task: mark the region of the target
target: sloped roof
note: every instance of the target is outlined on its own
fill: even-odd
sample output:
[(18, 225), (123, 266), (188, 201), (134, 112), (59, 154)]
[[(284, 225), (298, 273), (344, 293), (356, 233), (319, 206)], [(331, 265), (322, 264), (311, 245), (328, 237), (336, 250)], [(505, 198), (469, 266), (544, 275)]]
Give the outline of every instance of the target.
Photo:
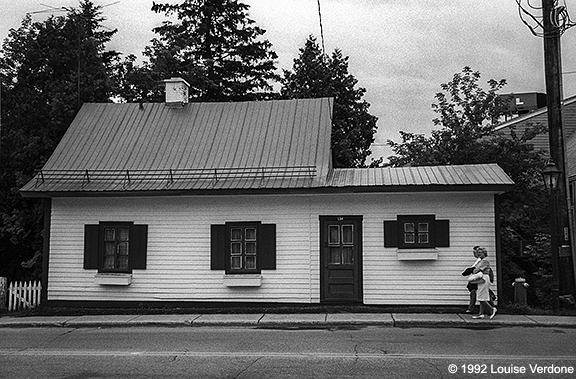
[[(509, 120), (495, 127), (495, 131), (498, 131), (508, 133), (511, 128), (514, 128), (517, 134), (520, 135), (532, 124), (537, 124), (548, 125), (547, 110), (549, 108), (545, 107), (532, 112)], [(566, 139), (575, 134), (576, 128), (576, 95), (563, 100), (562, 105), (562, 109), (563, 125)], [(536, 136), (529, 142), (534, 145), (535, 148), (540, 150), (549, 151), (549, 138), (548, 133), (543, 133)]]
[(298, 191), (316, 189), (334, 192), (366, 189), (382, 191), (415, 190), (474, 190), (505, 191), (513, 183), (498, 165), (439, 166), (395, 168), (332, 169), (330, 149), (331, 121), (333, 100), (329, 98), (253, 102), (219, 103), (190, 103), (176, 108), (162, 103), (130, 104), (85, 104), (80, 111), (50, 158), (38, 174), (20, 190), (23, 195), (32, 197), (164, 194), (219, 193), (226, 191)]
[(85, 104), (81, 109), (52, 155), (37, 176), (22, 189), (22, 193), (35, 192), (75, 191), (88, 192), (147, 190), (214, 188), (272, 188), (311, 187), (323, 185), (331, 163), (330, 147), (331, 121), (333, 102), (332, 98), (320, 98), (253, 102), (191, 103), (178, 108), (161, 103), (129, 104)]
[(514, 183), (498, 164), (475, 164), (470, 165), (423, 166), (413, 167), (401, 167), (393, 168), (389, 167), (354, 169), (334, 169), (329, 177), (327, 185), (331, 187), (415, 187), (433, 187), (437, 190), (441, 187), (492, 186), (501, 186), (503, 190)]

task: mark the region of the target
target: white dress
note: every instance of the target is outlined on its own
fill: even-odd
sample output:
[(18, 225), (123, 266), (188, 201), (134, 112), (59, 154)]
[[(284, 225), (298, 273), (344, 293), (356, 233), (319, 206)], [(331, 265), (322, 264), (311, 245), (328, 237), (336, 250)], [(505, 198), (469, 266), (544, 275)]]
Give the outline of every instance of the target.
[(489, 301), (490, 299), (489, 293), (490, 283), (490, 277), (487, 273), (483, 275), (484, 283), (482, 283), (478, 284), (477, 295), (477, 300), (480, 301)]
[[(490, 275), (484, 273), (483, 275), (484, 283), (482, 283), (478, 284), (477, 295), (477, 300), (480, 301), (490, 301), (489, 289), (490, 287)], [(486, 257), (484, 259), (480, 261), (485, 261), (481, 264), (478, 262), (475, 267), (479, 266), (480, 264), (484, 270), (485, 269), (490, 266), (490, 264)]]

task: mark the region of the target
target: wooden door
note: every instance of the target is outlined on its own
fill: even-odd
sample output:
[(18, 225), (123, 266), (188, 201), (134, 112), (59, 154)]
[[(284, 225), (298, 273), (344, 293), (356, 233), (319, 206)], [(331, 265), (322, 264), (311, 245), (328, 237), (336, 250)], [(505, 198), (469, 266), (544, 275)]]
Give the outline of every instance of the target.
[(362, 248), (361, 244), (362, 238), (362, 216), (320, 216), (320, 250), (321, 254), (320, 258), (321, 288), (321, 302), (362, 302), (362, 275), (361, 266)]

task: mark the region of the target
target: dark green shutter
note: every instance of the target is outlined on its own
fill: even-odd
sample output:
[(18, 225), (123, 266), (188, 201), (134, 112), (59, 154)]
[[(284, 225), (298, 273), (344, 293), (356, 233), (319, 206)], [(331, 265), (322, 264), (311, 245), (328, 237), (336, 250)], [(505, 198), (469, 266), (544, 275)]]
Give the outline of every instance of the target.
[(260, 264), (260, 269), (276, 269), (276, 224), (262, 224), (260, 227), (260, 231), (261, 235), (258, 241), (259, 243), (258, 257)]
[(435, 247), (450, 247), (449, 238), (449, 220), (435, 220)]
[(85, 225), (84, 240), (84, 269), (98, 269), (99, 251), (99, 225)]
[(226, 225), (211, 225), (211, 270), (225, 270), (226, 268), (227, 245), (226, 236)]
[(129, 257), (129, 263), (130, 269), (146, 269), (147, 251), (147, 237), (148, 225), (132, 225), (131, 232), (130, 240)]
[(384, 247), (399, 247), (399, 240), (398, 233), (399, 235), (398, 225), (398, 221), (384, 221)]

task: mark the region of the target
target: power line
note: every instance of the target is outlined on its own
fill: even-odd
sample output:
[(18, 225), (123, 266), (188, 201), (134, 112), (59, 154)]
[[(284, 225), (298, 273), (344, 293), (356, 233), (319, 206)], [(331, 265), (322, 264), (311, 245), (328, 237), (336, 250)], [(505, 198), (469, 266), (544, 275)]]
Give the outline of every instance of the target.
[(547, 20), (544, 20), (543, 8), (532, 5), (530, 0), (526, 0), (526, 6), (522, 5), (524, 0), (515, 0), (518, 6), (518, 10), (521, 21), (525, 24), (534, 36), (541, 37), (554, 37), (555, 33), (563, 34), (569, 28), (576, 26), (576, 23), (572, 21), (569, 15), (565, 0), (552, 0), (552, 9), (548, 15), (549, 21), (554, 28), (552, 35), (548, 35), (545, 33), (544, 22)]
[(321, 11), (320, 0), (317, 0), (318, 7), (319, 21), (321, 38), (322, 46), (322, 50), (324, 55), (326, 54), (325, 51), (324, 37), (323, 30), (322, 18)]

